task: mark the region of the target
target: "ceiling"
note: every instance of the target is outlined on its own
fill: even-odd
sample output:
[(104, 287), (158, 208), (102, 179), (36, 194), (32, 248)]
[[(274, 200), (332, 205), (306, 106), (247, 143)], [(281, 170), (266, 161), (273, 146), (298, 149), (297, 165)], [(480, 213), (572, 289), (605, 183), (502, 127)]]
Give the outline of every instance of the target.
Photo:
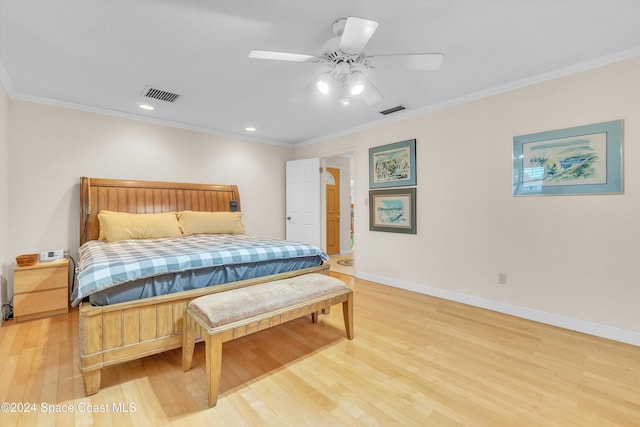
[[(404, 117), (558, 75), (625, 58), (640, 55), (640, 1), (592, 0), (401, 1), (295, 0), (286, 1), (96, 0), (0, 0), (0, 77), (10, 97), (106, 113), (261, 141), (289, 144), (312, 141)], [(368, 74), (385, 98), (374, 105), (356, 102), (346, 107), (316, 99), (311, 83), (327, 65), (251, 59), (247, 56), (251, 49), (276, 50), (322, 56), (324, 43), (333, 36), (331, 25), (337, 18), (355, 16), (379, 22), (379, 26), (366, 47), (365, 54), (442, 52), (446, 55), (440, 71), (373, 70)], [(148, 86), (181, 95), (176, 103), (144, 98), (142, 94)], [(408, 109), (385, 117), (378, 112), (401, 104)], [(155, 111), (144, 111), (137, 106), (141, 103), (153, 104)], [(255, 132), (246, 132), (247, 125), (257, 128)]]

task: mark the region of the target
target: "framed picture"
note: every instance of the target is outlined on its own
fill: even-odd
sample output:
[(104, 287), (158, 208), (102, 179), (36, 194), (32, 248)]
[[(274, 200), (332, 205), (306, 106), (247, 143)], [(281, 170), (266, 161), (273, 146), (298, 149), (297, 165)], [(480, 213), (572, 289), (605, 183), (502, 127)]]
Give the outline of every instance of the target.
[(370, 190), (369, 195), (370, 230), (375, 231), (416, 234), (416, 188), (406, 188), (403, 189)]
[(390, 144), (369, 149), (369, 188), (375, 188), (397, 187), (416, 185), (416, 139), (404, 141)]
[(598, 194), (622, 194), (622, 120), (607, 122), (513, 137), (513, 163), (512, 192), (514, 196), (557, 195)]

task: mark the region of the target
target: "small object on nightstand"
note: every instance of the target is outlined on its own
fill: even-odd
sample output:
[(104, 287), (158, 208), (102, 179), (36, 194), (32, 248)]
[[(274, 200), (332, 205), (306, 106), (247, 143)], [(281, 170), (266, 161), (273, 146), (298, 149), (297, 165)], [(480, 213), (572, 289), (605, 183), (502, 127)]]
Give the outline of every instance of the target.
[(23, 267), (30, 266), (34, 265), (38, 260), (40, 255), (36, 254), (24, 254), (16, 257), (16, 262), (19, 267)]
[(51, 262), (38, 262), (30, 266), (16, 267), (14, 271), (14, 318), (18, 321), (26, 320), (60, 314), (68, 313), (69, 301), (69, 259), (64, 259)]
[(60, 249), (58, 250), (44, 251), (40, 253), (39, 260), (40, 262), (44, 262), (60, 260), (63, 259), (64, 249)]

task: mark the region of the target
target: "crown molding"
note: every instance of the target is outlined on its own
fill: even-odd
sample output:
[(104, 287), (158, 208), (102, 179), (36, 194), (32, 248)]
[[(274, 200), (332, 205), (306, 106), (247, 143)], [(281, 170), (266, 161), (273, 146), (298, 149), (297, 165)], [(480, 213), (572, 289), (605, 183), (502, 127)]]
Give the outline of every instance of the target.
[(569, 66), (529, 77), (456, 98), (414, 110), (406, 110), (392, 117), (386, 117), (377, 121), (331, 134), (311, 139), (295, 144), (297, 146), (310, 145), (345, 136), (385, 125), (402, 121), (432, 112), (438, 111), (507, 92), (564, 77), (630, 59), (640, 57), (640, 47), (637, 47)]
[(238, 139), (283, 147), (293, 148), (293, 144), (251, 137), (244, 135), (230, 133), (214, 129), (187, 124), (179, 122), (157, 119), (119, 111), (89, 106), (66, 101), (23, 94), (15, 91), (10, 79), (4, 67), (0, 62), (0, 79), (10, 99), (24, 101), (87, 112), (143, 122), (175, 128)]
[(11, 99), (11, 95), (13, 92), (13, 85), (11, 80), (2, 62), (0, 62), (0, 82), (3, 86), (7, 94)]

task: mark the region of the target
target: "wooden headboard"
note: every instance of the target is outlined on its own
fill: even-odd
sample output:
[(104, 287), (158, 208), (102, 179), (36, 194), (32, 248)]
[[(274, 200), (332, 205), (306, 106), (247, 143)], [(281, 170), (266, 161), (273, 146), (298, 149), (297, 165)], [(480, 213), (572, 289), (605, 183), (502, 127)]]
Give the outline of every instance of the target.
[(186, 210), (214, 212), (231, 210), (231, 202), (235, 201), (238, 211), (240, 211), (240, 199), (237, 185), (218, 185), (179, 183), (167, 182), (107, 179), (81, 177), (80, 188), (80, 246), (87, 241), (99, 239), (99, 224), (97, 216), (101, 210), (107, 210), (132, 213), (155, 213), (179, 211)]

